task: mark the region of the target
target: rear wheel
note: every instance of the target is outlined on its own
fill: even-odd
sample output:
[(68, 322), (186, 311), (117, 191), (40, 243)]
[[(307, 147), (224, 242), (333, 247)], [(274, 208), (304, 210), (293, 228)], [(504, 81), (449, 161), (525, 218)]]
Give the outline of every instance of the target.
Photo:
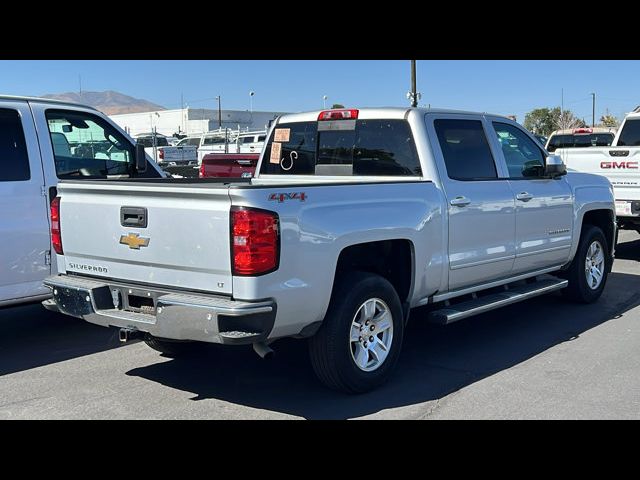
[(201, 346), (200, 342), (186, 341), (163, 339), (147, 334), (144, 339), (144, 341), (148, 346), (170, 358), (176, 358), (183, 357), (195, 354)]
[(610, 268), (610, 259), (607, 241), (602, 231), (599, 227), (591, 225), (584, 225), (576, 254), (570, 266), (565, 275), (569, 282), (569, 286), (562, 292), (571, 300), (582, 303), (593, 303), (602, 295)]
[(360, 272), (350, 272), (342, 277), (334, 289), (331, 302), (321, 328), (316, 335), (309, 340), (310, 355), (313, 368), (319, 379), (330, 388), (350, 393), (362, 393), (373, 389), (387, 380), (396, 364), (401, 348), (404, 325), (400, 300), (393, 286), (385, 279), (378, 275)]

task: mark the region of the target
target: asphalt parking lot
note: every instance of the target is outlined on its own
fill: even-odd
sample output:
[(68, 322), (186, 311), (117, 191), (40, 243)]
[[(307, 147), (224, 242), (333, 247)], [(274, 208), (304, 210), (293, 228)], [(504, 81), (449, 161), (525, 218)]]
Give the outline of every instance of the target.
[(288, 340), (275, 343), (276, 357), (270, 361), (261, 360), (250, 348), (210, 346), (197, 358), (180, 360), (165, 358), (141, 342), (120, 345), (116, 330), (105, 329), (31, 305), (0, 310), (0, 419), (233, 419), (336, 418), (451, 419), (489, 418), (540, 419), (621, 419), (640, 418), (640, 235), (621, 231), (616, 260), (604, 294), (596, 305), (569, 305), (558, 295), (542, 297), (443, 327), (413, 320), (406, 331), (404, 348), (394, 379), (375, 392), (359, 396), (347, 396), (324, 389), (316, 380), (309, 362), (304, 341)]

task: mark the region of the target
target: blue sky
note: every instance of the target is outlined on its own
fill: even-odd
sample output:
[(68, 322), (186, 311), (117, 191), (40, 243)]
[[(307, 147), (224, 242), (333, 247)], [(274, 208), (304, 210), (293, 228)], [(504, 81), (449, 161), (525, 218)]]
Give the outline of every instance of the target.
[[(20, 95), (38, 95), (78, 90), (81, 75), (83, 90), (95, 91), (114, 90), (138, 98), (142, 98), (169, 108), (179, 108), (182, 93), (186, 104), (195, 108), (218, 108), (214, 96), (221, 95), (223, 108), (249, 109), (249, 91), (254, 90), (253, 110), (299, 111), (321, 109), (323, 94), (328, 96), (327, 104), (341, 103), (347, 106), (408, 106), (406, 95), (410, 82), (410, 62), (406, 60), (354, 61), (297, 60), (177, 61), (101, 61), (41, 61), (20, 61), (0, 61), (0, 93)], [(437, 61), (419, 60), (417, 66), (418, 89), (422, 94), (421, 104), (437, 107), (485, 111), (507, 115), (515, 113), (519, 122), (523, 122), (525, 113), (533, 108), (559, 106), (564, 88), (564, 107), (590, 123), (591, 117), (591, 92), (596, 92), (596, 114), (598, 118), (607, 110), (619, 118), (640, 104), (640, 61), (502, 61), (466, 60)]]

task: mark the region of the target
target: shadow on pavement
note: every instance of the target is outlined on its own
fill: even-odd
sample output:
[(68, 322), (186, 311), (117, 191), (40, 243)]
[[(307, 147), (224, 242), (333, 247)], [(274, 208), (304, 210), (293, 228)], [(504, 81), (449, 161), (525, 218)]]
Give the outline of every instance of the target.
[(192, 400), (217, 399), (255, 408), (270, 410), (312, 419), (334, 418), (339, 419), (363, 416), (387, 409), (434, 401), (489, 376), (527, 360), (558, 344), (576, 339), (584, 332), (605, 322), (615, 320), (640, 303), (640, 276), (612, 272), (603, 297), (596, 305), (577, 305), (566, 302), (559, 294), (535, 299), (446, 326), (438, 326), (419, 321), (420, 312), (416, 311), (406, 331), (404, 346), (395, 375), (390, 382), (374, 392), (357, 396), (349, 396), (327, 390), (316, 380), (309, 361), (305, 341), (285, 340), (273, 344), (277, 356), (271, 361), (262, 360), (249, 348), (211, 346), (197, 358), (168, 361), (130, 370), (127, 374), (147, 379), (177, 389), (194, 393)]
[(27, 305), (0, 309), (0, 375), (3, 375), (63, 361), (118, 347), (120, 346), (117, 330), (105, 328), (90, 324), (82, 320), (49, 311), (38, 303)]
[(616, 250), (615, 255), (616, 259), (640, 261), (640, 238), (635, 234), (630, 241), (624, 241), (630, 237), (626, 236), (624, 240), (619, 238), (618, 242), (616, 245)]

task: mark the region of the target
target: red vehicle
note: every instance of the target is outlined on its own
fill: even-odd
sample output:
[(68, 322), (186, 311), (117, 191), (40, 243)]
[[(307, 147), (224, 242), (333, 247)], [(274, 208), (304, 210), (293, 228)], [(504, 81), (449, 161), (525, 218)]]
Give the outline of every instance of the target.
[(212, 153), (204, 156), (200, 168), (199, 178), (216, 177), (232, 177), (236, 178), (243, 177), (253, 177), (259, 157), (260, 153)]

